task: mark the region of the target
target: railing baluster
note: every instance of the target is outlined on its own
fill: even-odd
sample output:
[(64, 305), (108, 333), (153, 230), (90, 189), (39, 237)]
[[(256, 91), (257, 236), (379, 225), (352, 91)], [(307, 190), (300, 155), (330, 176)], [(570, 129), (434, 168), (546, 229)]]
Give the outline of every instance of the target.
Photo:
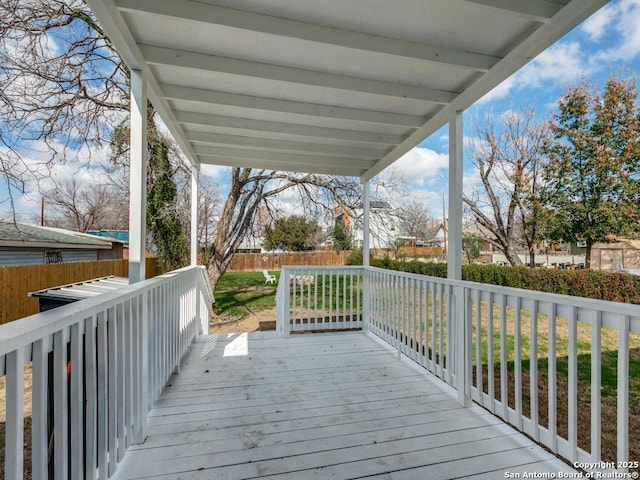
[(549, 448), (554, 452), (558, 452), (557, 423), (557, 377), (556, 354), (557, 312), (557, 307), (555, 303), (551, 303), (549, 308), (548, 317), (548, 385), (548, 427), (551, 438)]
[(69, 336), (68, 330), (65, 328), (54, 334), (53, 359), (54, 401), (54, 476), (63, 479), (67, 478), (68, 472), (68, 397), (68, 370), (67, 347)]
[(475, 319), (476, 329), (475, 333), (476, 337), (476, 350), (475, 354), (476, 358), (476, 385), (478, 394), (478, 398), (476, 400), (482, 403), (484, 391), (483, 379), (482, 348), (482, 325), (481, 321), (482, 299), (481, 291), (476, 290), (477, 297), (476, 306), (476, 317)]
[(6, 355), (6, 389), (5, 400), (6, 404), (5, 433), (5, 480), (23, 480), (23, 474), (24, 412), (23, 406), (24, 400), (24, 348), (20, 347)]
[(424, 346), (425, 344), (425, 340), (423, 337), (423, 324), (425, 321), (425, 311), (424, 298), (428, 291), (427, 288), (427, 282), (421, 279), (420, 282), (419, 298), (419, 302), (418, 331), (418, 336), (419, 362), (421, 366), (425, 367), (426, 363)]
[(537, 443), (540, 439), (540, 433), (538, 417), (538, 338), (537, 334), (538, 314), (538, 302), (534, 299), (530, 314), (530, 397), (530, 414), (533, 430), (532, 436)]
[(318, 314), (318, 284), (320, 277), (319, 272), (314, 272), (315, 275), (313, 284), (314, 286), (314, 328), (317, 329), (318, 327), (318, 319), (319, 321)]
[(107, 415), (108, 435), (108, 454), (109, 462), (108, 466), (109, 476), (113, 475), (117, 467), (117, 399), (118, 387), (117, 364), (117, 359), (120, 353), (117, 342), (118, 336), (118, 326), (116, 320), (116, 307), (114, 306), (107, 310), (108, 354), (108, 395), (107, 399), (108, 403)]
[(630, 316), (623, 316), (618, 329), (618, 350), (617, 373), (617, 459), (618, 463), (624, 463), (629, 461), (629, 340), (630, 320)]
[(96, 471), (98, 467), (97, 460), (97, 439), (100, 429), (97, 419), (97, 406), (98, 402), (97, 391), (98, 378), (97, 365), (97, 352), (96, 348), (97, 320), (95, 314), (85, 321), (85, 336), (84, 340), (85, 356), (84, 364), (85, 378), (86, 411), (84, 416), (86, 433), (85, 440), (85, 459), (84, 478), (92, 480), (96, 478)]
[(417, 306), (417, 281), (414, 277), (411, 282), (411, 310), (410, 314), (412, 319), (411, 334), (411, 345), (412, 359), (416, 362), (418, 358), (417, 353), (416, 317), (418, 309)]
[(514, 363), (514, 392), (515, 400), (516, 422), (516, 426), (521, 432), (523, 429), (522, 381), (522, 359), (521, 324), (522, 306), (521, 299), (518, 295), (516, 298), (514, 309), (514, 332), (515, 330), (514, 347), (515, 354)]
[(437, 367), (437, 352), (436, 345), (437, 337), (436, 330), (437, 326), (438, 310), (437, 300), (438, 296), (437, 294), (439, 286), (439, 284), (434, 284), (432, 292), (432, 313), (431, 326), (432, 324), (431, 339), (432, 344), (431, 347), (431, 372), (435, 374)]
[(508, 381), (507, 358), (507, 329), (506, 312), (507, 308), (505, 295), (500, 295), (500, 386), (501, 396), (502, 412), (501, 416), (506, 421), (508, 421)]
[(593, 322), (591, 328), (591, 462), (597, 462), (601, 461), (601, 363), (601, 337), (602, 313), (598, 310), (593, 316)]
[(577, 326), (578, 320), (576, 307), (572, 307), (570, 317), (568, 321), (568, 400), (568, 437), (570, 452), (570, 460), (574, 462), (578, 460), (578, 447), (577, 436), (578, 432), (577, 428), (578, 418), (578, 390), (577, 386), (578, 382), (577, 359), (578, 361), (577, 350)]
[(307, 324), (309, 329), (311, 329), (311, 313), (312, 309), (311, 302), (311, 270), (307, 270)]
[(107, 418), (107, 380), (108, 376), (107, 371), (107, 361), (108, 357), (107, 350), (107, 331), (106, 312), (99, 312), (97, 324), (97, 358), (98, 362), (97, 367), (98, 377), (97, 388), (98, 410), (97, 408), (98, 430), (97, 446), (99, 479), (107, 479), (107, 464), (108, 440), (107, 435), (108, 429)]
[(126, 394), (125, 405), (125, 448), (129, 448), (132, 443), (133, 433), (133, 423), (134, 393), (135, 385), (133, 382), (133, 377), (134, 363), (132, 346), (134, 341), (133, 330), (134, 317), (133, 314), (133, 298), (125, 303), (125, 331), (124, 336), (125, 340), (124, 351), (125, 378), (124, 382)]
[(439, 293), (439, 303), (440, 307), (439, 312), (439, 316), (437, 329), (438, 337), (437, 365), (437, 374), (440, 379), (444, 378), (443, 373), (443, 337), (444, 329), (445, 307), (445, 289), (444, 285), (440, 284)]
[[(83, 384), (84, 380), (83, 363), (83, 352), (82, 343), (84, 331), (84, 319), (70, 327), (70, 393), (69, 391), (71, 412), (82, 412), (84, 405), (84, 391)], [(72, 414), (70, 417), (70, 471), (72, 479), (79, 479), (84, 478), (83, 459), (83, 450), (86, 443), (84, 437), (83, 419), (81, 415)]]
[(484, 404), (492, 411), (495, 411), (495, 384), (494, 371), (495, 367), (494, 362), (494, 296), (492, 292), (489, 291), (487, 303), (487, 344), (488, 348), (487, 361), (487, 383), (488, 405)]
[(125, 357), (126, 353), (125, 349), (124, 330), (124, 305), (121, 303), (116, 306), (117, 339), (118, 352), (117, 357), (117, 404), (116, 408), (117, 412), (117, 428), (116, 432), (117, 438), (117, 462), (121, 461), (126, 451), (125, 446), (125, 390), (126, 386), (125, 377)]
[(48, 478), (48, 458), (47, 454), (48, 446), (48, 400), (47, 396), (48, 392), (48, 352), (50, 345), (49, 336), (39, 340), (34, 343), (32, 353), (32, 471), (32, 478)]

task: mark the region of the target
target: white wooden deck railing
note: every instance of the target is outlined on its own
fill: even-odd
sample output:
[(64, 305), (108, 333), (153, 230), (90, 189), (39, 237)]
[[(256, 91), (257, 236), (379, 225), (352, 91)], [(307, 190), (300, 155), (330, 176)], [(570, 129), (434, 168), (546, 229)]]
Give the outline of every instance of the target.
[(356, 329), (362, 328), (363, 300), (363, 269), (359, 267), (320, 267), (306, 266), (304, 267), (283, 267), (278, 283), (277, 300), (277, 327), (286, 337), (290, 332), (301, 331)]
[[(111, 292), (0, 326), (0, 375), (6, 382), (5, 479), (22, 479), (24, 445), (29, 445), (32, 454), (31, 478), (70, 478), (105, 479), (111, 476), (130, 445), (143, 441), (147, 414), (172, 372), (179, 367), (181, 357), (195, 337), (208, 331), (209, 313), (213, 299), (209, 282), (203, 267), (189, 267)], [(26, 437), (23, 424), (26, 393), (31, 384), (31, 435)]]
[[(601, 406), (603, 382), (602, 352), (603, 340), (616, 358), (615, 376), (617, 459), (622, 471), (629, 460), (629, 366), (630, 344), (640, 345), (640, 306), (609, 302), (423, 276), (369, 267), (352, 269), (284, 267), (282, 278), (288, 279), (290, 275), (312, 275), (319, 278), (352, 276), (367, 288), (358, 302), (358, 319), (362, 311), (364, 321), (351, 324), (370, 331), (396, 348), (399, 353), (419, 364), (458, 390), (460, 402), (471, 399), (568, 460), (587, 466), (600, 464), (603, 427)], [(317, 323), (315, 294), (318, 289), (281, 279), (278, 294), (278, 324), (286, 336), (291, 331), (333, 328), (333, 324)], [(580, 425), (578, 410), (590, 409), (588, 426)], [(579, 391), (588, 391), (587, 404), (578, 405)], [(567, 405), (558, 405), (558, 397), (566, 399)], [(585, 377), (585, 362), (589, 371)]]

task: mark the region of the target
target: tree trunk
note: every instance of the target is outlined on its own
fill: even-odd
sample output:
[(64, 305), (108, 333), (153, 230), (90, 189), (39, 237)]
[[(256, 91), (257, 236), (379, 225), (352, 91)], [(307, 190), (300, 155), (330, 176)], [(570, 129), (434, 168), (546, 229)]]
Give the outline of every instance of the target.
[(585, 269), (590, 269), (591, 265), (591, 254), (592, 250), (593, 240), (588, 238), (586, 241), (585, 263)]
[(512, 266), (522, 265), (522, 262), (519, 257), (516, 251), (510, 246), (508, 246), (508, 247), (504, 249), (504, 253), (507, 259), (511, 265)]
[(536, 266), (535, 263), (535, 246), (533, 245), (529, 247), (529, 264), (530, 268), (534, 268)]

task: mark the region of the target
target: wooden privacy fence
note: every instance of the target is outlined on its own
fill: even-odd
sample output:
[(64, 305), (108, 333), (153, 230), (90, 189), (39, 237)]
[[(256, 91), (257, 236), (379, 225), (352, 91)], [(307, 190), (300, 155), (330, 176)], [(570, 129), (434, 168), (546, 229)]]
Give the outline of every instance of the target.
[(270, 270), (280, 270), (284, 265), (293, 266), (305, 265), (322, 266), (327, 266), (344, 265), (347, 257), (351, 252), (349, 251), (315, 251), (311, 252), (296, 252), (274, 253), (243, 253), (235, 254), (230, 264), (229, 271), (259, 271), (263, 269)]
[[(69, 284), (111, 275), (128, 277), (128, 260), (124, 259), (85, 262), (75, 262), (51, 264), (27, 265), (0, 267), (0, 324), (5, 323), (37, 313), (39, 309), (39, 302), (37, 298), (27, 297), (28, 292)], [(146, 277), (151, 278), (158, 274), (156, 258), (146, 258)]]

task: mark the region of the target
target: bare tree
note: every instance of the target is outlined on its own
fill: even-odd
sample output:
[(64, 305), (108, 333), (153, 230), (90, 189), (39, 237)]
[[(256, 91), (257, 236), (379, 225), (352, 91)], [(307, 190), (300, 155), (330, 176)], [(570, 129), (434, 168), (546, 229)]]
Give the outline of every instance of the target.
[(293, 189), (297, 191), (300, 201), (300, 209), (312, 217), (326, 209), (335, 209), (335, 205), (342, 205), (351, 211), (361, 203), (361, 187), (356, 179), (318, 175), (278, 172), (245, 168), (232, 168), (230, 191), (222, 209), (216, 232), (208, 268), (210, 278), (214, 287), (230, 263), (234, 253), (253, 224), (254, 215), (259, 207), (263, 207), (269, 211), (274, 209), (274, 202), (282, 192)]
[(400, 226), (402, 234), (420, 240), (427, 241), (432, 239), (437, 232), (438, 226), (433, 220), (426, 204), (422, 201), (413, 199), (399, 207), (397, 212), (400, 222)]
[[(82, 0), (3, 0), (0, 4), (0, 117), (3, 127), (0, 131), (0, 176), (8, 189), (10, 206), (14, 208), (14, 194), (23, 193), (48, 174), (55, 162), (75, 159), (80, 148), (100, 146), (110, 134), (111, 126), (122, 120), (128, 109), (128, 72), (90, 11)], [(90, 148), (82, 152), (86, 157), (92, 153)]]
[[(117, 194), (114, 189), (102, 184), (81, 184), (73, 177), (56, 185), (46, 196), (46, 206), (49, 210), (45, 218), (45, 223), (50, 226), (65, 228), (81, 232), (86, 232), (93, 229), (126, 229), (128, 220), (126, 200)], [(50, 216), (52, 209), (55, 215)]]
[(508, 111), (502, 114), (500, 124), (496, 125), (489, 115), (477, 126), (477, 138), (471, 142), (472, 159), (479, 177), (479, 181), (470, 192), (464, 195), (464, 202), (480, 231), (490, 232), (486, 239), (504, 253), (508, 261), (513, 265), (522, 264), (517, 252), (519, 244), (525, 244), (530, 254), (530, 262), (534, 265), (534, 249), (539, 236), (540, 210), (537, 195), (541, 165), (544, 160), (543, 149), (544, 142), (548, 135), (548, 124), (535, 122), (535, 111), (533, 107), (524, 112)]

